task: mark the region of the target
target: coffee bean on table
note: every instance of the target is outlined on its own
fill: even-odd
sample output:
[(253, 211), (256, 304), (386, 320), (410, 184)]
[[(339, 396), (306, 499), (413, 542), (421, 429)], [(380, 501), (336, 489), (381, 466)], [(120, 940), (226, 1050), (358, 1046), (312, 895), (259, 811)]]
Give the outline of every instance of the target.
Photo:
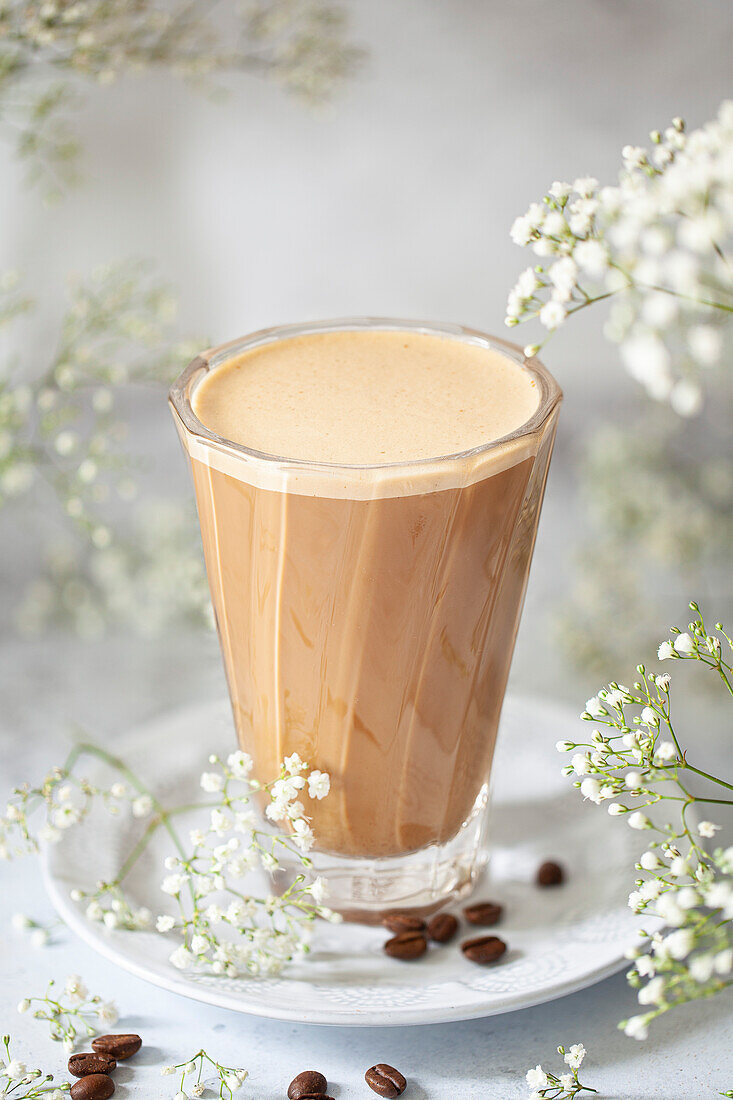
[(403, 1093), (407, 1085), (406, 1078), (395, 1068), (383, 1063), (379, 1063), (367, 1070), (365, 1074), (365, 1081), (374, 1092), (381, 1096), (393, 1100)]
[(492, 926), (499, 922), (503, 913), (503, 906), (492, 902), (480, 902), (467, 907), (463, 910), (464, 916), (469, 923), (482, 926)]
[(130, 1033), (126, 1034), (111, 1034), (95, 1037), (91, 1044), (94, 1052), (108, 1054), (119, 1062), (132, 1056), (140, 1049), (142, 1042), (140, 1035)]
[(563, 867), (558, 863), (554, 861), (545, 861), (538, 869), (536, 879), (537, 885), (544, 887), (548, 887), (560, 885), (563, 883), (565, 877)]
[(308, 1070), (300, 1073), (291, 1081), (287, 1093), (288, 1100), (311, 1100), (316, 1097), (325, 1097), (327, 1087), (327, 1078), (319, 1071)]
[(74, 1077), (81, 1078), (93, 1074), (110, 1074), (116, 1069), (116, 1061), (111, 1055), (103, 1053), (85, 1053), (72, 1054), (68, 1062), (68, 1070)]
[(427, 933), (432, 940), (439, 943), (447, 943), (454, 937), (458, 929), (458, 921), (454, 915), (446, 913), (438, 913), (428, 922), (427, 929)]
[(411, 915), (407, 913), (398, 913), (396, 912), (385, 915), (382, 920), (382, 925), (395, 934), (411, 931), (423, 931), (425, 928), (425, 922), (422, 918)]
[(420, 931), (401, 932), (384, 943), (384, 951), (391, 957), (404, 961), (414, 960), (422, 956), (427, 950), (427, 941), (425, 935)]
[(72, 1100), (106, 1100), (113, 1095), (116, 1088), (112, 1079), (108, 1074), (99, 1073), (85, 1076), (71, 1086), (70, 1093)]
[(494, 963), (504, 954), (507, 949), (506, 943), (496, 936), (482, 936), (466, 941), (460, 945), (462, 952), (470, 961), (482, 965)]

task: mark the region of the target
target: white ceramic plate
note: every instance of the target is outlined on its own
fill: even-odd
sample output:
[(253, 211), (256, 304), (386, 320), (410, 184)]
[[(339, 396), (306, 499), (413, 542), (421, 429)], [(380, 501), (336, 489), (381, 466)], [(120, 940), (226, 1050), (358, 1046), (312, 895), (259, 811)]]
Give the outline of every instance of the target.
[[(547, 701), (508, 698), (504, 708), (494, 778), (493, 846), (490, 873), (473, 896), (503, 902), (506, 915), (497, 931), (510, 947), (500, 963), (486, 969), (466, 961), (454, 941), (411, 964), (391, 960), (383, 954), (384, 930), (352, 925), (318, 927), (310, 956), (273, 979), (232, 979), (180, 973), (167, 960), (177, 941), (154, 933), (114, 931), (89, 921), (69, 896), (73, 887), (87, 888), (114, 874), (141, 823), (102, 815), (91, 817), (46, 854), (44, 870), (48, 891), (59, 914), (88, 944), (121, 967), (172, 992), (221, 1007), (275, 1019), (352, 1026), (414, 1025), (478, 1018), (535, 1005), (582, 989), (625, 966), (624, 950), (638, 941), (639, 920), (627, 907), (637, 836), (597, 807), (585, 804), (559, 772), (562, 762), (554, 743), (579, 732), (578, 715)], [(166, 776), (164, 795), (192, 792), (210, 751), (223, 749), (234, 740), (226, 706), (217, 702), (170, 715), (129, 733), (113, 747), (146, 777)], [(160, 885), (162, 859), (168, 852), (162, 830), (127, 884), (135, 901), (157, 913), (164, 908)], [(549, 857), (559, 859), (568, 871), (566, 885), (540, 890), (532, 882), (538, 864)]]

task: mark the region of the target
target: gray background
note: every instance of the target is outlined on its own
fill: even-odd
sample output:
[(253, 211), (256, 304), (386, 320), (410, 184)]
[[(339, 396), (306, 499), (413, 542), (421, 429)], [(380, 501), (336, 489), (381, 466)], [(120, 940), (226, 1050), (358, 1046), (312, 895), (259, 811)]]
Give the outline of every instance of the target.
[[(65, 274), (129, 255), (152, 256), (180, 293), (182, 329), (219, 340), (272, 323), (358, 312), (462, 321), (501, 333), (506, 291), (528, 259), (509, 242), (508, 226), (555, 179), (589, 173), (611, 180), (624, 142), (644, 143), (647, 131), (681, 112), (692, 127), (710, 118), (730, 89), (731, 8), (728, 1), (630, 0), (354, 0), (354, 35), (371, 53), (365, 66), (328, 107), (314, 114), (253, 77), (227, 81), (229, 99), (213, 103), (161, 76), (128, 81), (96, 92), (76, 120), (86, 147), (84, 184), (58, 207), (48, 210), (27, 189), (8, 149), (0, 149), (2, 265), (22, 268), (44, 308), (22, 352), (31, 370), (44, 365)], [(593, 1053), (590, 1083), (617, 1097), (703, 1097), (733, 1085), (730, 996), (688, 1009), (663, 1021), (646, 1045), (617, 1036), (614, 1023), (634, 1007), (621, 976), (556, 1004), (474, 1024), (368, 1036), (249, 1021), (188, 1004), (123, 976), (61, 932), (63, 945), (31, 956), (14, 941), (0, 936), (2, 1002), (31, 1062), (49, 1053), (39, 1025), (9, 1012), (20, 995), (40, 992), (48, 976), (79, 970), (94, 989), (116, 998), (166, 1062), (200, 1041), (254, 1070), (243, 1096), (280, 1096), (269, 1061), (329, 1063), (344, 1086), (339, 1096), (359, 1095), (357, 1068), (377, 1059), (421, 1061), (422, 1096), (523, 1096), (523, 1072), (539, 1060), (550, 1063), (556, 1043), (583, 1040)], [(94, 645), (64, 638), (21, 642), (7, 626), (0, 643), (2, 779), (4, 783), (26, 779), (59, 758), (70, 722), (81, 722), (99, 739), (112, 739), (138, 718), (224, 690), (215, 645), (201, 636), (145, 640), (116, 636)], [(624, 417), (638, 396), (600, 336), (598, 317), (582, 319), (554, 340), (545, 358), (566, 390), (566, 403), (514, 673), (515, 687), (582, 701), (597, 685), (569, 671), (546, 638), (546, 609), (568, 581), (569, 554), (583, 518), (574, 496), (580, 439), (599, 418)], [(187, 477), (163, 403), (136, 407), (139, 445), (156, 456), (158, 488), (184, 494)], [(11, 511), (3, 514), (2, 609), (13, 603), (35, 553), (34, 532)], [(33, 864), (13, 868), (2, 907), (48, 913)], [(166, 1096), (152, 1059), (130, 1092)], [(697, 750), (716, 766), (726, 744), (700, 729)]]

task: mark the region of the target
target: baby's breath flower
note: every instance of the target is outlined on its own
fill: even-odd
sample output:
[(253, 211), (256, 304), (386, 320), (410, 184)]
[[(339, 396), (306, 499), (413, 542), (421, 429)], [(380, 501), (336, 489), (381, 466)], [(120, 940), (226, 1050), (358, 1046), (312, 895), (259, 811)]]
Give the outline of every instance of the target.
[(694, 653), (696, 649), (696, 645), (689, 633), (684, 632), (677, 635), (672, 642), (677, 653), (688, 656)]
[[(720, 827), (705, 819), (692, 827), (685, 814), (695, 802), (724, 802), (731, 785), (691, 765), (671, 718), (670, 679), (649, 673), (639, 664), (639, 680), (632, 689), (612, 683), (587, 703), (582, 718), (595, 721), (603, 730), (593, 730), (587, 744), (574, 743), (575, 754), (563, 774), (587, 776), (574, 782), (583, 797), (597, 804), (623, 793), (640, 804), (635, 808), (613, 800), (607, 809), (611, 816), (623, 816), (631, 828), (649, 834), (649, 846), (635, 865), (649, 877), (637, 879), (629, 895), (629, 906), (635, 913), (650, 913), (661, 919), (668, 931), (653, 934), (647, 955), (634, 948), (626, 955), (635, 962), (627, 978), (648, 1011), (621, 1023), (628, 1036), (644, 1039), (654, 1018), (690, 1000), (717, 993), (728, 985), (733, 962), (733, 846), (708, 853), (695, 838), (712, 839)], [(659, 657), (692, 661), (714, 672), (728, 694), (733, 684), (733, 642), (720, 623), (712, 634), (706, 627), (698, 606), (692, 603), (695, 618), (684, 631), (672, 630), (671, 640), (660, 647)], [(698, 785), (702, 779), (717, 789), (691, 794), (685, 774), (688, 770)], [(666, 822), (662, 813), (646, 813), (651, 808), (682, 810), (679, 822)]]
[(650, 1014), (646, 1016), (635, 1016), (623, 1022), (623, 1030), (627, 1036), (640, 1040), (646, 1039), (648, 1035), (648, 1029)]
[(153, 809), (153, 802), (149, 795), (142, 795), (132, 800), (131, 806), (132, 813), (134, 817), (141, 818), (149, 816)]
[(313, 799), (321, 800), (329, 794), (330, 788), (330, 777), (325, 773), (314, 769), (308, 776), (308, 790), (309, 796)]
[[(729, 168), (733, 143), (733, 121), (729, 104), (722, 103), (717, 118), (689, 136), (672, 126), (661, 135), (653, 132), (654, 152), (629, 144), (622, 149), (623, 166), (616, 186), (602, 188), (594, 177), (582, 177), (569, 184), (554, 183), (541, 203), (535, 203), (512, 224), (511, 238), (547, 260), (536, 284), (519, 280), (509, 295), (505, 322), (511, 326), (535, 318), (551, 332), (575, 313), (605, 299), (611, 299), (611, 313), (605, 330), (608, 338), (619, 344), (624, 366), (654, 400), (667, 402), (679, 417), (695, 416), (702, 403), (702, 373), (720, 360), (725, 349), (721, 329), (729, 321), (733, 300), (729, 261), (733, 239), (733, 181)], [(670, 658), (673, 643), (667, 643), (659, 656)]]
[(548, 1083), (547, 1075), (543, 1070), (540, 1064), (533, 1069), (527, 1070), (526, 1078), (527, 1084), (533, 1089), (542, 1089), (546, 1087)]
[(224, 778), (221, 774), (213, 772), (202, 773), (200, 782), (201, 788), (208, 793), (216, 793), (222, 790), (224, 785)]
[(576, 1044), (567, 1049), (562, 1046), (557, 1047), (557, 1052), (562, 1055), (566, 1064), (570, 1067), (570, 1071), (557, 1075), (545, 1070), (540, 1064), (527, 1072), (525, 1079), (531, 1091), (530, 1100), (571, 1100), (583, 1092), (595, 1092), (595, 1090), (581, 1083), (578, 1076), (578, 1070), (586, 1054), (583, 1044)]
[[(195, 1074), (196, 1078), (194, 1085), (186, 1085), (193, 1097), (200, 1097), (206, 1089), (212, 1087), (208, 1082), (213, 1071), (216, 1089), (221, 1100), (231, 1100), (232, 1095), (241, 1087), (248, 1075), (247, 1070), (221, 1065), (204, 1050), (200, 1049), (189, 1061), (163, 1067), (160, 1073), (164, 1076), (174, 1075), (180, 1072), (180, 1089), (174, 1098), (189, 1097), (184, 1088), (185, 1079)], [(205, 1072), (207, 1077), (203, 1078)]]
[(565, 1062), (573, 1069), (578, 1069), (582, 1063), (586, 1053), (585, 1047), (581, 1044), (573, 1044), (564, 1055)]
[[(189, 830), (190, 852), (185, 849), (170, 820), (170, 814), (121, 761), (95, 746), (83, 745), (74, 749), (65, 768), (54, 768), (38, 788), (18, 787), (0, 822), (0, 844), (18, 832), (32, 850), (36, 844), (28, 817), (29, 806), (44, 811), (55, 822), (70, 827), (82, 821), (96, 801), (116, 810), (120, 798), (129, 798), (134, 816), (155, 815), (125, 863), (121, 875), (89, 892), (74, 888), (71, 897), (84, 906), (87, 919), (104, 923), (111, 930), (155, 929), (161, 934), (176, 933), (183, 941), (170, 953), (170, 964), (179, 969), (194, 968), (232, 977), (241, 974), (275, 973), (290, 960), (305, 953), (310, 925), (317, 916), (334, 922), (340, 919), (322, 904), (328, 892), (324, 879), (309, 880), (311, 862), (307, 855), (316, 839), (298, 794), (307, 787), (311, 798), (326, 798), (331, 784), (327, 773), (314, 770), (295, 753), (282, 765), (278, 776), (267, 785), (249, 777), (252, 761), (245, 753), (231, 753), (225, 766), (214, 756), (211, 763), (222, 769), (203, 773), (202, 784), (216, 800), (185, 808), (187, 812), (209, 811), (209, 827)], [(165, 856), (160, 890), (175, 900), (179, 913), (154, 916), (148, 908), (130, 904), (121, 883), (163, 822), (177, 843), (177, 854)], [(95, 786), (75, 776), (73, 765), (86, 753), (94, 756), (128, 779), (123, 791), (117, 779), (107, 787)], [(272, 897), (247, 896), (244, 878), (257, 866), (291, 876), (291, 884)], [(263, 793), (283, 811), (284, 827), (279, 831), (265, 830), (255, 812), (251, 796)], [(88, 993), (78, 975), (70, 977), (64, 990), (70, 1004), (87, 1008)], [(98, 1018), (110, 1027), (117, 1013), (113, 1005), (91, 999)], [(55, 1028), (59, 1040), (74, 1043), (74, 1027)], [(38, 930), (36, 923), (24, 916), (16, 918), (15, 925)]]
[(32, 1011), (33, 1018), (48, 1021), (51, 1039), (61, 1042), (67, 1052), (73, 1051), (76, 1045), (96, 1033), (95, 1022), (100, 1023), (104, 1027), (112, 1026), (117, 1020), (117, 1011), (112, 1002), (105, 1002), (97, 995), (91, 996), (79, 975), (71, 975), (66, 981), (62, 994), (55, 994), (55, 981), (50, 981), (46, 996), (25, 998), (18, 1004), (18, 1012)]

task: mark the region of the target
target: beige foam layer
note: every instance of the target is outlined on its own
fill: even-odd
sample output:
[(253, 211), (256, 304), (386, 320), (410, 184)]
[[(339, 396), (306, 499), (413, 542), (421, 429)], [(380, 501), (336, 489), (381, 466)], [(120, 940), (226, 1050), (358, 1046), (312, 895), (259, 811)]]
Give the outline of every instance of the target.
[[(227, 446), (189, 438), (187, 444), (192, 457), (220, 471), (262, 488), (303, 494), (364, 499), (419, 493), (469, 484), (503, 470), (536, 452), (533, 438), (514, 439), (486, 451), (486, 445), (517, 430), (533, 416), (540, 402), (536, 376), (506, 356), (484, 344), (408, 330), (347, 330), (302, 335), (259, 345), (216, 366), (195, 386), (191, 407), (203, 425), (222, 438), (266, 455), (287, 455), (287, 459), (250, 458)], [(457, 454), (478, 449), (480, 453), (458, 458)]]
[(480, 455), (401, 467), (355, 467), (346, 471), (341, 467), (287, 465), (267, 459), (257, 459), (193, 436), (182, 430), (183, 443), (192, 459), (254, 487), (283, 493), (355, 500), (377, 499), (420, 494), (467, 486), (497, 474), (536, 454), (539, 439), (534, 435), (519, 438)]

